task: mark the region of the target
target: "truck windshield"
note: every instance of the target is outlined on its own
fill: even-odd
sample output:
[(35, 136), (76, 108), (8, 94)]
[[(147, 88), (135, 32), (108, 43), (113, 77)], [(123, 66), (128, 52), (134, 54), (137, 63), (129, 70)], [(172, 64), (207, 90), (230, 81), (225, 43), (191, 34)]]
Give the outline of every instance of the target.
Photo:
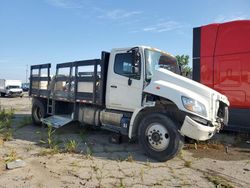
[(9, 89), (16, 89), (21, 87), (19, 86), (10, 85), (5, 88)]
[(145, 49), (146, 68), (146, 79), (149, 80), (152, 78), (154, 70), (159, 68), (163, 68), (173, 72), (177, 74), (180, 74), (180, 71), (176, 60), (177, 59), (172, 56), (166, 53), (161, 52), (148, 49)]

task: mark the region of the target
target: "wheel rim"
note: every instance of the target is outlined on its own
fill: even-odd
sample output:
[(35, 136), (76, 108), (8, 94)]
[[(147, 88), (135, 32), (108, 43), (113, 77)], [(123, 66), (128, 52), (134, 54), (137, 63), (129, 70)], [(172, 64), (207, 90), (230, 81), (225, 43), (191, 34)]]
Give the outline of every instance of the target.
[(169, 134), (167, 130), (162, 124), (158, 123), (152, 123), (154, 124), (150, 124), (146, 131), (146, 136), (148, 140), (148, 142), (151, 148), (157, 151), (162, 151), (166, 149), (168, 147), (170, 139)]

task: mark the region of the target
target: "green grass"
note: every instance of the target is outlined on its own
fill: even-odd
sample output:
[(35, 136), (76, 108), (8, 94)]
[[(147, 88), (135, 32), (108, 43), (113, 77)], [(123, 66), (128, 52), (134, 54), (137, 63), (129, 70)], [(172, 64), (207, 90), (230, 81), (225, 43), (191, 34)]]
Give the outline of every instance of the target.
[(119, 188), (125, 188), (125, 185), (122, 178), (119, 178), (119, 182), (120, 180), (118, 187)]
[(47, 138), (46, 137), (45, 141), (42, 141), (41, 139), (41, 143), (46, 144), (47, 144), (48, 148), (51, 149), (55, 148), (57, 144), (56, 143), (55, 134), (56, 130), (52, 128), (54, 127), (50, 126), (52, 125), (48, 125), (47, 132), (47, 136), (46, 134)]
[(66, 152), (73, 153), (77, 153), (78, 142), (75, 140), (67, 140), (64, 145), (65, 149)]
[(54, 155), (59, 153), (61, 151), (57, 148), (52, 149), (46, 148), (43, 149), (36, 155), (41, 156)]
[(0, 112), (0, 139), (4, 141), (8, 141), (12, 139), (13, 133), (12, 124), (12, 120), (14, 116), (14, 111), (13, 109), (9, 110), (1, 109)]
[(216, 187), (230, 188), (234, 188), (229, 182), (229, 181), (219, 176), (208, 174), (206, 174), (205, 177), (208, 181), (212, 182), (215, 186)]
[(11, 151), (11, 152), (7, 154), (6, 158), (5, 159), (5, 163), (11, 162), (16, 160), (18, 158), (17, 155), (16, 151), (12, 150)]
[(3, 122), (13, 118), (14, 116), (14, 109), (7, 110), (3, 109), (0, 108), (0, 121), (4, 121)]
[(190, 161), (185, 160), (184, 165), (185, 167), (190, 168), (191, 168), (192, 162)]
[(182, 151), (178, 154), (178, 157), (184, 162), (184, 166), (188, 168), (192, 168), (192, 167), (191, 164), (192, 166), (192, 161), (186, 160), (183, 155), (184, 155)]
[(87, 144), (86, 145), (86, 155), (88, 156), (92, 156), (93, 155), (93, 151), (92, 146), (91, 146)]
[(130, 154), (129, 153), (126, 159), (127, 162), (134, 162), (133, 156)]
[(60, 142), (57, 138), (55, 132), (57, 131), (50, 125), (49, 124), (47, 130), (46, 135), (42, 135), (43, 137), (44, 138), (40, 139), (40, 143), (45, 144), (48, 149), (41, 152), (42, 153), (41, 155), (51, 154), (55, 154), (60, 152), (59, 144)]

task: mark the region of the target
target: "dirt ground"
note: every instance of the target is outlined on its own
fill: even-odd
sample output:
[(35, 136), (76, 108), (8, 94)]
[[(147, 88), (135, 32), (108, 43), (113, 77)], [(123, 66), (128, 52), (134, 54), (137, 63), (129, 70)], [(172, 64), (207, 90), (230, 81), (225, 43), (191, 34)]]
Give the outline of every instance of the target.
[[(112, 144), (108, 141), (111, 133), (103, 130), (88, 130), (82, 126), (75, 124), (71, 124), (61, 128), (52, 133), (54, 140), (60, 151), (54, 148), (50, 150), (46, 147), (48, 132), (48, 128), (36, 126), (29, 122), (31, 106), (31, 99), (26, 96), (22, 98), (0, 98), (0, 106), (3, 108), (15, 108), (15, 117), (13, 121), (13, 139), (5, 142), (0, 142), (0, 187), (121, 187), (217, 187), (250, 187), (250, 139), (249, 135), (226, 133), (221, 133), (217, 135), (208, 143), (188, 143), (177, 157), (167, 162), (157, 162), (147, 157), (136, 142), (132, 143), (125, 139), (121, 144)], [(27, 164), (23, 167), (11, 170), (7, 170), (5, 166), (6, 161), (12, 157), (21, 159)], [(70, 139), (77, 148), (73, 151), (64, 151)]]

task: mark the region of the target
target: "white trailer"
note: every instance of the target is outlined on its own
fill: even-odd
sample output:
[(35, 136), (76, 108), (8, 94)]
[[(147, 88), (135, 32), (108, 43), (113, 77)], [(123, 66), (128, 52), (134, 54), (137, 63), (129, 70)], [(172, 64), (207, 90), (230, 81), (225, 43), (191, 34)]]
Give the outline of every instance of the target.
[(0, 79), (0, 91), (1, 97), (6, 96), (20, 96), (21, 98), (22, 94), (23, 91), (21, 87), (22, 86), (22, 82), (19, 80), (12, 80)]

